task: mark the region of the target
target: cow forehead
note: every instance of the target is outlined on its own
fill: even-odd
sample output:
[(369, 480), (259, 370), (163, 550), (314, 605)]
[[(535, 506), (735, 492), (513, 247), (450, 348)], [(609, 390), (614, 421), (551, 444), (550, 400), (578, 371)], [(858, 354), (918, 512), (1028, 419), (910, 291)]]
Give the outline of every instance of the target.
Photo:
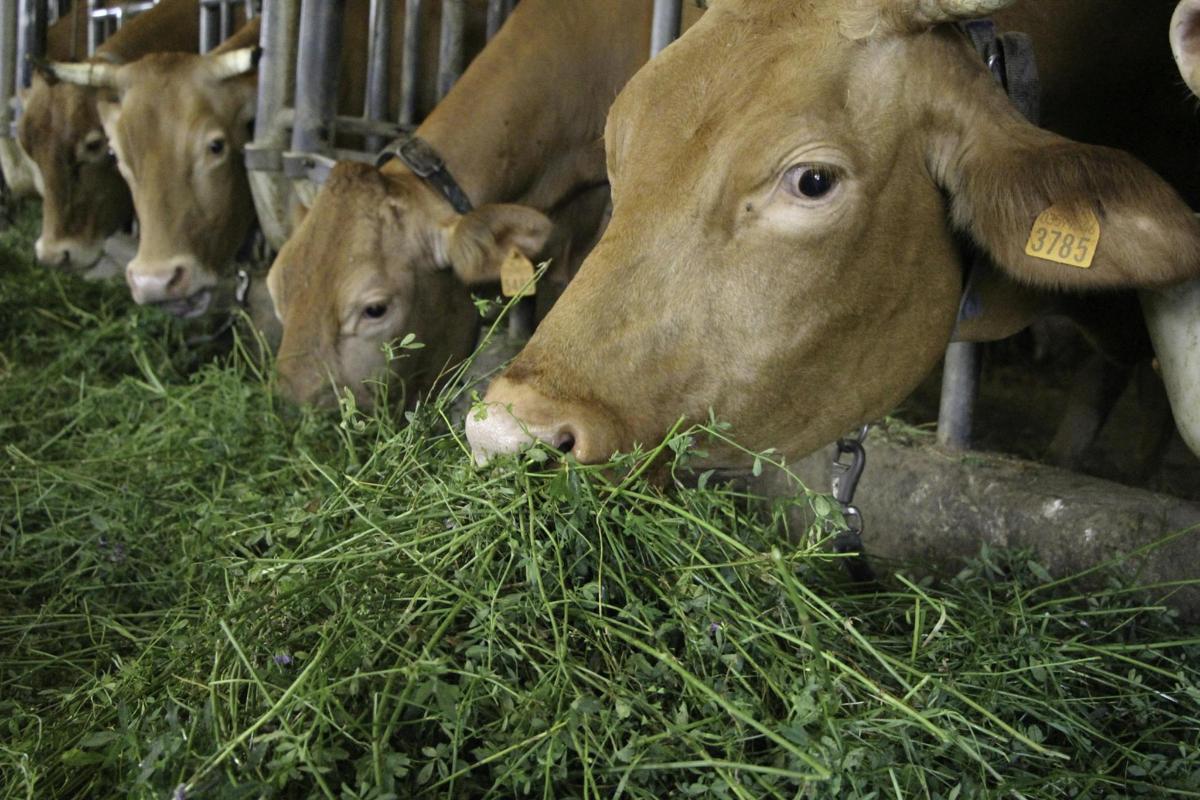
[(279, 288), (286, 302), (304, 305), (346, 305), (371, 286), (390, 286), (397, 283), (398, 273), (410, 267), (415, 254), (406, 216), (395, 213), (382, 177), (377, 171), (364, 165), (344, 163), (336, 167), (311, 210), (277, 261)]
[(72, 149), (77, 142), (89, 133), (99, 128), (100, 124), (90, 90), (68, 83), (50, 85), (36, 83), (28, 95), (22, 121), (22, 130), (26, 132), (32, 154), (45, 147)]
[(209, 124), (226, 124), (232, 122), (242, 107), (235, 81), (214, 81), (205, 61), (199, 55), (169, 54), (178, 57), (166, 61), (136, 62), (128, 67), (129, 72), (121, 98), (121, 126), (138, 130), (142, 119), (155, 119), (177, 132), (180, 128), (191, 129)]
[(862, 91), (863, 75), (891, 82), (886, 47), (844, 39), (836, 24), (823, 24), (820, 17), (807, 24), (778, 25), (775, 14), (769, 13), (735, 24), (707, 15), (686, 35), (638, 73), (619, 96), (610, 113), (606, 141), (615, 195), (619, 195), (625, 179), (674, 191), (683, 188), (681, 180), (690, 171), (703, 174), (713, 190), (728, 191), (730, 182), (753, 182), (767, 177), (761, 173), (777, 166), (771, 159), (786, 156), (788, 148), (808, 144), (832, 144), (847, 150), (882, 146), (876, 121), (883, 94)]

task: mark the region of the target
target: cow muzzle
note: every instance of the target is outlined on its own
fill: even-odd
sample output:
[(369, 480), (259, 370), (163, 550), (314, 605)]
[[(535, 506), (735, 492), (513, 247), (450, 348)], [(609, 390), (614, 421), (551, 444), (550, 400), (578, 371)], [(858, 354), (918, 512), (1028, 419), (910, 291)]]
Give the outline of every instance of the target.
[(482, 466), (495, 457), (520, 452), (540, 442), (564, 454), (571, 453), (580, 463), (600, 463), (608, 460), (620, 447), (619, 426), (604, 412), (579, 404), (552, 401), (528, 386), (500, 377), (489, 388), (482, 407), (473, 409), (467, 414), (466, 433), (475, 461)]
[(167, 313), (180, 318), (191, 319), (204, 315), (209, 309), (213, 300), (213, 290), (216, 282), (208, 272), (195, 261), (187, 258), (170, 260), (163, 262), (148, 262), (136, 257), (126, 268), (126, 278), (134, 301), (141, 305), (155, 305)]
[(43, 235), (35, 242), (35, 254), (39, 263), (48, 267), (74, 272), (85, 271), (97, 263), (102, 255), (102, 245), (71, 239), (56, 239)]

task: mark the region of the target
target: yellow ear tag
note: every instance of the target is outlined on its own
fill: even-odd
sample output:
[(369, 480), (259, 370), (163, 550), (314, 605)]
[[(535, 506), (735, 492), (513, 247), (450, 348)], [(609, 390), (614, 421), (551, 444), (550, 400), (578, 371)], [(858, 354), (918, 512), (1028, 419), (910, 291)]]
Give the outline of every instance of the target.
[(501, 266), (501, 287), (504, 297), (532, 296), (536, 294), (536, 287), (534, 281), (535, 273), (533, 263), (524, 255), (514, 248), (509, 254)]
[(1085, 210), (1073, 216), (1067, 214), (1053, 206), (1036, 218), (1025, 252), (1032, 257), (1083, 269), (1091, 268), (1096, 254), (1101, 232), (1099, 221), (1091, 210)]

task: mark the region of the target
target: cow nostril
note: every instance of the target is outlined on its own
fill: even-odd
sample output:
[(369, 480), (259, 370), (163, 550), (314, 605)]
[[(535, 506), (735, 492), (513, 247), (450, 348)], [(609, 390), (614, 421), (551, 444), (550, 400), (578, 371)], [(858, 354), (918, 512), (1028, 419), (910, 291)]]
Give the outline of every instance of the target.
[(570, 432), (562, 432), (555, 438), (554, 445), (555, 449), (564, 454), (570, 453), (574, 450), (576, 443), (575, 436)]
[(173, 289), (178, 287), (182, 282), (185, 276), (186, 271), (183, 266), (177, 266), (174, 270), (172, 276), (167, 285), (167, 289)]

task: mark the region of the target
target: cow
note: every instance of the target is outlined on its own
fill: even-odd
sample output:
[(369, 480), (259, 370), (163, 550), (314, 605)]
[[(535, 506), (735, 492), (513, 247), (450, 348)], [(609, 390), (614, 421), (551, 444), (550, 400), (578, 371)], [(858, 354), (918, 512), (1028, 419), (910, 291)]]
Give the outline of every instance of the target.
[[(35, 163), (41, 178), (39, 190), (43, 197), (42, 231), (35, 245), (36, 258), (43, 264), (78, 272), (88, 270), (101, 258), (105, 239), (131, 222), (133, 211), (129, 191), (111, 157), (109, 145), (96, 109), (99, 92), (59, 81), (52, 71), (43, 67), (35, 72), (32, 84), (22, 97), (23, 112), (18, 123), (18, 138), (23, 149)], [(83, 65), (106, 68), (131, 61), (160, 50), (196, 51), (199, 33), (199, 0), (163, 0), (158, 5), (128, 22), (102, 45)]]
[[(285, 395), (300, 403), (330, 401), (343, 389), (350, 389), (361, 406), (372, 406), (374, 383), (403, 384), (403, 402), (411, 403), (428, 390), (442, 369), (468, 356), (474, 344), (480, 319), (471, 299), (471, 288), (499, 281), (502, 264), (514, 249), (529, 260), (551, 259), (551, 267), (537, 288), (537, 316), (544, 313), (596, 239), (608, 200), (601, 136), (606, 108), (625, 82), (649, 56), (652, 2), (645, 0), (524, 0), (448, 95), (416, 132), (441, 158), (474, 207), (457, 211), (446, 197), (398, 159), (378, 167), (339, 165), (309, 213), (273, 264), (267, 280), (285, 330), (276, 363)], [(387, 363), (382, 346), (408, 332), (426, 346), (416, 354)], [(689, 25), (700, 12), (692, 10), (684, 22)]]
[[(64, 78), (114, 90), (118, 98), (100, 105), (101, 118), (124, 176), (132, 189), (141, 235), (138, 251), (125, 273), (134, 300), (140, 304), (153, 304), (178, 317), (194, 319), (221, 312), (234, 295), (235, 259), (257, 219), (241, 151), (248, 140), (257, 82), (253, 49), (239, 46), (254, 43), (256, 34), (239, 34), (205, 57), (163, 52), (124, 66), (83, 71), (54, 69)], [(349, 2), (343, 39), (339, 106), (344, 113), (360, 113), (362, 102), (368, 1)], [(257, 285), (252, 288), (250, 314), (270, 340), (274, 321), (267, 292)], [(486, 6), (481, 0), (473, 0), (468, 17), (467, 44), (482, 43)], [(427, 4), (422, 29), (436, 32), (441, 4)], [(393, 24), (394, 63), (399, 70), (402, 20)], [(399, 80), (394, 80), (395, 99), (398, 103)], [(432, 103), (432, 87), (422, 94)]]
[[(9, 191), (16, 197), (41, 195), (40, 183), (41, 177), (36, 166), (21, 146), (18, 139), (10, 137), (10, 131), (0, 131), (0, 168)], [(86, 54), (88, 29), (85, 23), (87, 9), (83, 6), (75, 6), (49, 26), (46, 37), (46, 57), (58, 61), (76, 60)]]
[[(798, 458), (894, 408), (934, 366), (950, 340), (983, 341), (1010, 335), (1050, 306), (1075, 303), (1085, 318), (1097, 299), (1118, 310), (1091, 325), (1103, 343), (1120, 346), (1139, 338), (1119, 289), (1165, 290), (1200, 274), (1200, 228), (1183, 198), (1200, 198), (1192, 110), (1180, 103), (1163, 37), (1172, 2), (1032, 2), (996, 16), (999, 26), (1031, 33), (1045, 81), (1043, 131), (1021, 118), (956, 24), (1000, 12), (1013, 0), (714, 0), (704, 20), (633, 77), (610, 111), (605, 136), (614, 207), (608, 230), (535, 335), (468, 418), (466, 432), (477, 461), (518, 450), (536, 439), (588, 463), (659, 441), (678, 421), (726, 420), (742, 447)], [(977, 282), (983, 312), (956, 325), (963, 293), (962, 238), (987, 255), (995, 266)], [(733, 470), (746, 467), (752, 458), (739, 448), (714, 442), (706, 462)], [(1177, 187), (1122, 150), (1076, 142), (1067, 136), (1131, 148)]]

